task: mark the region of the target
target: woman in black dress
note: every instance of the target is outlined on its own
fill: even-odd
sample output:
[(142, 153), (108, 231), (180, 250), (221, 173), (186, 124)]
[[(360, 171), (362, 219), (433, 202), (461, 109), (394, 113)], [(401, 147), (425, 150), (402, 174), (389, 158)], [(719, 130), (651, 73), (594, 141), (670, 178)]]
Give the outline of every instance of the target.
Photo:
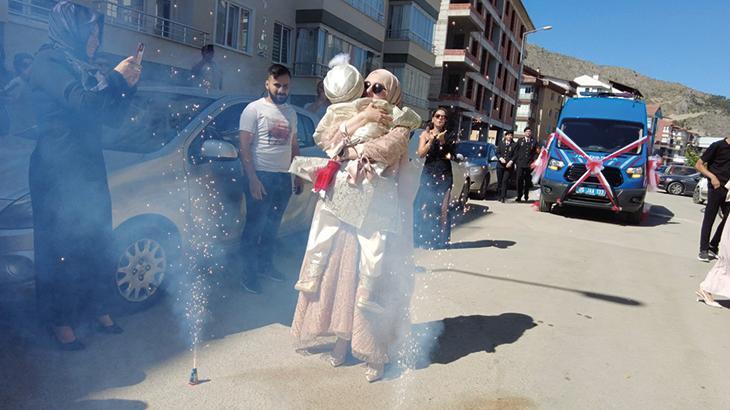
[(84, 347), (77, 339), (73, 327), (82, 319), (94, 321), (101, 332), (118, 333), (122, 331), (111, 318), (105, 304), (107, 292), (114, 281), (114, 262), (110, 254), (112, 242), (112, 225), (111, 202), (101, 141), (102, 125), (119, 125), (126, 117), (126, 107), (141, 73), (141, 67), (134, 57), (126, 58), (106, 76), (90, 64), (103, 38), (103, 16), (87, 8), (62, 0), (49, 15), (49, 42), (40, 49), (32, 66), (31, 85), (39, 138), (30, 162), (30, 185), (34, 222), (34, 245), (36, 268), (36, 292), (40, 317), (49, 325), (60, 349), (78, 350)]
[(442, 249), (448, 247), (450, 239), (451, 224), (448, 207), (453, 180), (451, 160), (455, 156), (453, 135), (447, 127), (448, 111), (444, 108), (439, 108), (434, 113), (426, 129), (419, 138), (418, 156), (425, 159), (418, 192), (414, 204), (414, 246), (430, 249)]

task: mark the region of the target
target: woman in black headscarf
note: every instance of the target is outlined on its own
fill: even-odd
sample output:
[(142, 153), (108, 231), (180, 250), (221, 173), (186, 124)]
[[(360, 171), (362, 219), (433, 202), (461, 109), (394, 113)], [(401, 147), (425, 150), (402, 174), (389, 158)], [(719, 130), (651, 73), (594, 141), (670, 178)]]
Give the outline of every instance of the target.
[(82, 6), (63, 1), (54, 7), (49, 18), (49, 43), (40, 48), (33, 63), (30, 83), (38, 127), (39, 140), (31, 158), (30, 171), (30, 186), (34, 219), (34, 244), (37, 280), (36, 289), (39, 311), (42, 318), (50, 327), (60, 348), (67, 350), (78, 350), (84, 347), (76, 338), (73, 327), (81, 319), (93, 319), (100, 332), (119, 333), (123, 330), (113, 322), (104, 305), (113, 280), (114, 264), (110, 254), (112, 239), (111, 202), (101, 141), (102, 125), (119, 125), (125, 117), (125, 110), (141, 72), (141, 67), (134, 57), (127, 58), (105, 76), (89, 63), (100, 46), (103, 30), (103, 16)]

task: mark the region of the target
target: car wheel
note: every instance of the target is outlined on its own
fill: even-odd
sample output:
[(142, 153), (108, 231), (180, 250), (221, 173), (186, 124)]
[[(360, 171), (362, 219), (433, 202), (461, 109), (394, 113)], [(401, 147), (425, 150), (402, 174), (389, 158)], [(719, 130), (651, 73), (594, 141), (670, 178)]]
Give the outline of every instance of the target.
[(474, 197), (479, 200), (485, 200), (487, 197), (487, 193), (489, 185), (490, 179), (490, 177), (488, 173), (487, 175), (485, 175), (480, 188), (478, 192)]
[(667, 186), (667, 192), (674, 195), (681, 195), (684, 191), (684, 187), (682, 183), (678, 182), (673, 182)]
[(170, 281), (170, 270), (175, 264), (179, 254), (179, 241), (171, 234), (153, 227), (136, 227), (132, 226), (121, 228), (116, 234), (115, 259), (116, 263), (114, 279), (115, 292), (117, 305), (125, 311), (137, 311), (153, 305), (160, 297), (164, 288)]
[(541, 212), (545, 212), (549, 213), (552, 209), (553, 203), (549, 202), (548, 202), (543, 198), (541, 196), (539, 203), (539, 211)]
[(692, 196), (693, 201), (695, 204), (699, 204), (702, 202), (700, 196), (700, 190), (698, 185), (694, 190), (693, 193), (693, 198)]

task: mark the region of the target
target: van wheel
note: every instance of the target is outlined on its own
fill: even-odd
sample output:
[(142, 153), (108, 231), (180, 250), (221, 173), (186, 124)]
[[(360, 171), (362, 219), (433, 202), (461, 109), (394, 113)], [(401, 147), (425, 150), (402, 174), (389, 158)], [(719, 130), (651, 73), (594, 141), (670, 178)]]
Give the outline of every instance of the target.
[(640, 225), (642, 220), (643, 214), (643, 203), (642, 206), (636, 211), (632, 212), (628, 212), (625, 214), (627, 222), (632, 225)]
[(541, 196), (539, 203), (539, 208), (540, 212), (545, 212), (549, 213), (552, 209), (553, 203), (549, 202), (548, 202), (543, 198)]

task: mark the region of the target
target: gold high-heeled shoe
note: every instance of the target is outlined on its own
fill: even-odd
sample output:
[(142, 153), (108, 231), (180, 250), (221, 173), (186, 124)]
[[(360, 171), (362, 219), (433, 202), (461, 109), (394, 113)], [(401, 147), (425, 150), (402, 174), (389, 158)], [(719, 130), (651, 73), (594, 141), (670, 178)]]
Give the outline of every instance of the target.
[(375, 365), (371, 364), (366, 365), (365, 377), (367, 381), (371, 383), (382, 379), (384, 374), (384, 364), (379, 364)]
[(703, 302), (708, 306), (718, 308), (722, 308), (723, 306), (718, 303), (709, 295), (704, 291), (700, 289), (695, 292), (697, 299), (698, 302)]

